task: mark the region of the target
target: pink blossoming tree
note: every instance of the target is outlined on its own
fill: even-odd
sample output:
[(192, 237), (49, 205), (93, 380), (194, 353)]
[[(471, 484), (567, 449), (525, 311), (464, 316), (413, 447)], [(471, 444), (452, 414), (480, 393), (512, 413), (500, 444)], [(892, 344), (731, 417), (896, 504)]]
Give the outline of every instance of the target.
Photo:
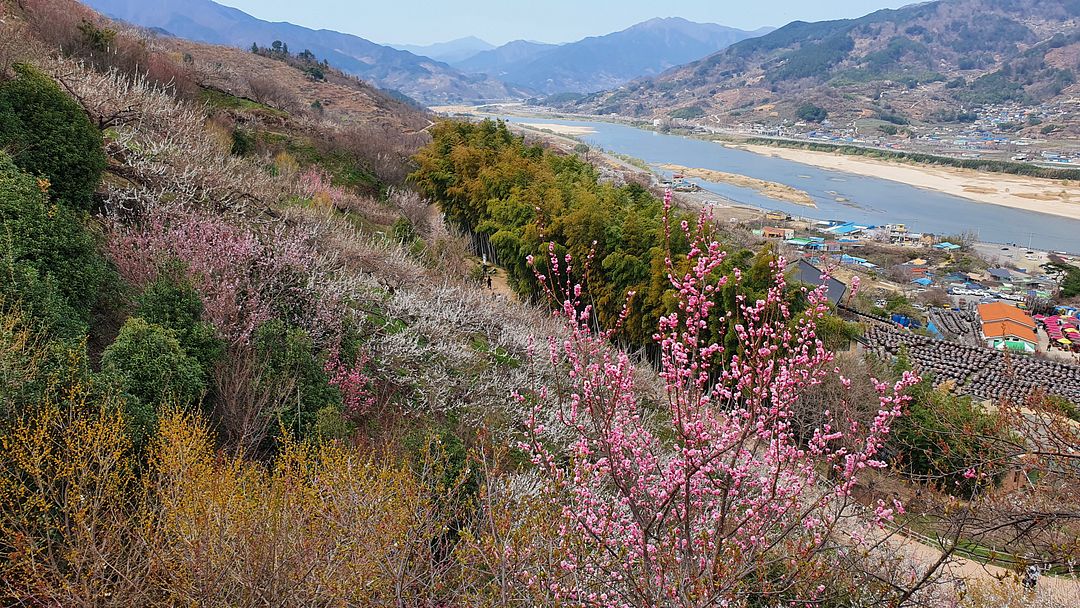
[[(815, 324), (827, 311), (823, 287), (808, 293), (809, 309), (794, 315), (783, 300), (785, 282), (782, 260), (774, 266), (774, 283), (764, 300), (738, 302), (742, 323), (735, 326), (742, 352), (736, 355), (703, 338), (716, 309), (716, 292), (730, 279), (716, 273), (725, 258), (719, 243), (708, 237), (710, 218), (703, 215), (695, 225), (681, 223), (691, 247), (684, 264), (667, 259), (670, 283), (677, 296), (677, 311), (661, 319), (655, 339), (661, 347), (660, 368), (667, 403), (651, 408), (635, 385), (635, 366), (626, 354), (611, 348), (611, 333), (591, 331), (591, 308), (580, 303), (581, 286), (557, 285), (570, 271), (570, 258), (559, 259), (550, 249), (551, 276), (537, 275), (550, 296), (565, 289), (558, 312), (567, 322), (569, 335), (549, 342), (551, 362), (568, 372), (563, 383), (517, 399), (533, 405), (528, 442), (522, 445), (547, 479), (547, 492), (563, 506), (558, 538), (565, 558), (554, 573), (538, 574), (529, 584), (540, 585), (566, 605), (611, 607), (702, 606), (739, 605), (748, 593), (796, 602), (819, 602), (825, 590), (822, 554), (836, 542), (854, 544), (859, 535), (842, 533), (841, 521), (852, 514), (852, 491), (861, 470), (884, 467), (877, 455), (904, 403), (903, 390), (916, 380), (909, 373), (893, 387), (875, 383), (880, 406), (870, 425), (825, 414), (825, 422), (808, 436), (796, 433), (793, 420), (800, 389), (816, 384), (830, 371), (831, 356), (815, 333)], [(876, 518), (889, 519), (893, 510), (879, 504)], [(559, 404), (553, 419), (548, 410)]]
[(180, 262), (193, 279), (203, 299), (206, 315), (223, 337), (235, 344), (247, 344), (258, 325), (272, 318), (284, 317), (298, 325), (315, 327), (311, 316), (327, 316), (326, 311), (338, 309), (337, 295), (320, 288), (330, 282), (322, 278), (316, 257), (300, 238), (282, 232), (263, 238), (252, 230), (235, 226), (220, 217), (181, 207), (150, 209), (140, 223), (127, 224), (115, 219), (110, 222), (106, 248), (123, 278), (131, 284), (141, 288), (152, 282), (169, 263)]
[(359, 354), (351, 365), (341, 360), (340, 351), (336, 349), (330, 353), (323, 369), (328, 375), (330, 385), (336, 387), (341, 392), (344, 409), (351, 417), (359, 418), (370, 412), (375, 408), (377, 401), (374, 390), (374, 379), (367, 373), (366, 368), (371, 362), (371, 358), (365, 354)]

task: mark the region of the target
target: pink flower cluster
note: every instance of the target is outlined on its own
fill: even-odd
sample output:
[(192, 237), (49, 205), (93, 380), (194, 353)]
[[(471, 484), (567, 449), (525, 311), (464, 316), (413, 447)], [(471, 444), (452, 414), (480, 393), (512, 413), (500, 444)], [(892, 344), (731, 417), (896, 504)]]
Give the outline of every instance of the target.
[[(717, 275), (726, 255), (709, 235), (711, 218), (703, 214), (695, 226), (681, 223), (691, 247), (684, 266), (668, 259), (669, 280), (678, 300), (677, 311), (661, 319), (657, 335), (666, 400), (659, 412), (645, 404), (635, 385), (635, 367), (627, 355), (610, 347), (611, 331), (590, 331), (590, 308), (580, 303), (581, 286), (569, 286), (559, 311), (568, 323), (569, 337), (549, 341), (551, 362), (566, 371), (561, 384), (539, 390), (529, 423), (530, 441), (522, 446), (547, 477), (549, 491), (563, 502), (560, 538), (566, 555), (559, 575), (548, 582), (550, 591), (569, 604), (610, 607), (675, 605), (709, 606), (737, 600), (748, 580), (772, 563), (792, 577), (802, 576), (833, 534), (861, 470), (885, 466), (876, 457), (906, 399), (901, 393), (916, 380), (910, 373), (893, 387), (878, 382), (879, 410), (869, 427), (834, 417), (808, 435), (798, 436), (793, 422), (800, 391), (830, 374), (832, 357), (815, 333), (816, 323), (828, 310), (823, 287), (808, 293), (810, 308), (797, 316), (785, 304), (783, 261), (775, 263), (773, 284), (764, 300), (750, 302), (739, 296), (738, 352), (725, 352), (720, 344), (705, 340), (721, 289), (729, 279)], [(558, 405), (557, 424), (573, 438), (564, 454), (549, 447), (554, 434), (541, 422), (554, 403)], [(569, 259), (559, 260), (550, 248), (551, 275), (560, 277)], [(552, 295), (555, 278), (537, 277)], [(894, 511), (881, 506), (876, 512), (885, 519)]]
[(126, 225), (116, 221), (110, 222), (107, 250), (123, 278), (136, 287), (144, 287), (155, 279), (169, 263), (179, 262), (191, 276), (203, 300), (206, 316), (224, 337), (237, 343), (245, 343), (260, 324), (290, 309), (304, 311), (315, 297), (311, 284), (310, 252), (303, 243), (284, 234), (271, 233), (265, 240), (253, 231), (232, 225), (222, 218), (187, 209), (154, 209), (138, 224)]
[(343, 363), (340, 359), (340, 354), (339, 350), (334, 350), (326, 362), (324, 369), (329, 377), (329, 384), (339, 389), (342, 395), (344, 409), (351, 417), (358, 418), (372, 411), (377, 403), (374, 391), (374, 379), (365, 372), (372, 359), (366, 355), (360, 354), (351, 365)]
[(353, 196), (347, 189), (332, 184), (332, 179), (329, 173), (313, 166), (301, 173), (298, 178), (301, 194), (307, 198), (318, 201), (320, 199), (336, 207), (340, 207)]

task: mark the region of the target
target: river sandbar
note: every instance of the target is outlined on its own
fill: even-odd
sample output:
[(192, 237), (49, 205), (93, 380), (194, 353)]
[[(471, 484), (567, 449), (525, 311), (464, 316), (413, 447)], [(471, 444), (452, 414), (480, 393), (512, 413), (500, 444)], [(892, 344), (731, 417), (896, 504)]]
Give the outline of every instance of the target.
[(671, 164), (658, 165), (663, 169), (716, 183), (724, 183), (739, 187), (752, 189), (763, 195), (773, 199), (810, 207), (817, 207), (812, 197), (806, 192), (787, 185), (736, 174), (701, 168), (692, 168)]
[(1053, 180), (951, 167), (918, 166), (824, 152), (763, 145), (736, 145), (735, 147), (759, 154), (772, 156), (821, 168), (880, 178), (960, 197), (970, 200), (1075, 219), (1080, 219), (1080, 184), (1063, 180)]
[(596, 132), (592, 127), (572, 125), (537, 123), (518, 123), (524, 126), (535, 130), (544, 131), (549, 131), (556, 134), (566, 136), (578, 136), (592, 134)]

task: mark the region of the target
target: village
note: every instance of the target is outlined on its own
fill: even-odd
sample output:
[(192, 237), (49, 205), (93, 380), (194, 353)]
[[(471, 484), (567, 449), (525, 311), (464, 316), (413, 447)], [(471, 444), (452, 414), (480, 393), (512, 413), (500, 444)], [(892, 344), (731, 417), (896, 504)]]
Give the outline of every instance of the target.
[[(618, 183), (645, 182), (657, 193), (670, 189), (686, 209), (710, 208), (717, 219), (729, 226), (729, 237), (750, 247), (768, 243), (789, 262), (797, 279), (812, 286), (820, 283), (822, 275), (830, 275), (828, 297), (845, 318), (862, 328), (852, 347), (887, 361), (904, 354), (919, 373), (933, 377), (936, 384), (986, 402), (1004, 398), (1018, 404), (1045, 392), (1072, 402), (1080, 401), (1080, 313), (1075, 296), (1062, 296), (1063, 268), (1076, 267), (1080, 258), (1063, 251), (1042, 251), (1021, 243), (981, 243), (974, 233), (941, 235), (918, 231), (902, 223), (870, 225), (840, 218), (823, 220), (737, 203), (703, 187), (689, 173), (654, 171), (602, 153), (593, 157), (603, 179)], [(528, 130), (569, 153), (578, 140)], [(860, 288), (853, 298), (850, 287), (857, 276)]]
[[(829, 273), (829, 298), (848, 320), (858, 322), (863, 330), (855, 346), (888, 361), (903, 354), (920, 373), (932, 375), (938, 384), (982, 400), (1009, 399), (1019, 404), (1044, 392), (1074, 402), (1080, 398), (1080, 323), (1077, 308), (1061, 300), (1062, 272), (1051, 270), (1071, 264), (1075, 260), (1062, 252), (1042, 252), (1017, 246), (976, 243), (962, 234), (946, 238), (910, 231), (903, 225), (865, 226), (841, 220), (822, 221), (795, 217), (771, 210), (752, 232), (772, 245), (798, 268), (796, 278), (813, 285)], [(849, 292), (856, 276), (861, 287), (856, 295)]]
[(1080, 167), (1080, 149), (1073, 140), (1061, 139), (1059, 131), (1072, 121), (1080, 107), (1080, 98), (1031, 106), (1015, 103), (990, 104), (951, 116), (952, 123), (922, 123), (892, 116), (882, 117), (869, 115), (846, 124), (838, 124), (826, 119), (819, 123), (793, 121), (737, 123), (729, 128), (717, 128), (687, 122), (686, 126), (707, 133), (786, 139), (842, 145), (855, 145), (892, 151), (922, 153), (956, 158), (1022, 162), (1044, 167), (1071, 168)]

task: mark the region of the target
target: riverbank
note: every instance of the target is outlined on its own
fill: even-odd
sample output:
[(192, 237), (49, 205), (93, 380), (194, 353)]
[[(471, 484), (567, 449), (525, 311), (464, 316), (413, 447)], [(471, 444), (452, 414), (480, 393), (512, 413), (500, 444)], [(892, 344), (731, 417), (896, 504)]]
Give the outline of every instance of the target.
[(538, 131), (547, 132), (570, 137), (576, 137), (596, 133), (595, 129), (590, 127), (569, 125), (533, 123), (520, 123), (521, 125)]
[(707, 169), (687, 167), (673, 164), (660, 164), (660, 168), (676, 173), (680, 173), (688, 177), (693, 177), (716, 183), (724, 183), (739, 187), (751, 189), (770, 198), (799, 205), (816, 208), (816, 204), (812, 197), (806, 192), (784, 184), (754, 178), (742, 175)]
[[(706, 207), (712, 210), (713, 217), (727, 225), (758, 221), (763, 218), (767, 210), (756, 206), (737, 203), (708, 189), (694, 192), (678, 192), (674, 194), (677, 205), (697, 213)], [(593, 151), (590, 155), (591, 162), (596, 166), (623, 172), (653, 186), (658, 186), (658, 177), (654, 170), (645, 162), (635, 158), (602, 151)], [(548, 144), (569, 154), (581, 141), (576, 134), (557, 128), (561, 127), (576, 130), (574, 125), (556, 125), (545, 123), (511, 123), (510, 127), (520, 133), (541, 138)], [(596, 132), (591, 127), (583, 127), (592, 132)], [(745, 176), (734, 176), (740, 178)]]
[(986, 173), (968, 169), (930, 166), (915, 166), (825, 152), (749, 144), (728, 145), (761, 155), (771, 156), (820, 168), (895, 181), (916, 187), (964, 198), (973, 201), (1080, 220), (1080, 183), (1050, 180), (997, 173)]

